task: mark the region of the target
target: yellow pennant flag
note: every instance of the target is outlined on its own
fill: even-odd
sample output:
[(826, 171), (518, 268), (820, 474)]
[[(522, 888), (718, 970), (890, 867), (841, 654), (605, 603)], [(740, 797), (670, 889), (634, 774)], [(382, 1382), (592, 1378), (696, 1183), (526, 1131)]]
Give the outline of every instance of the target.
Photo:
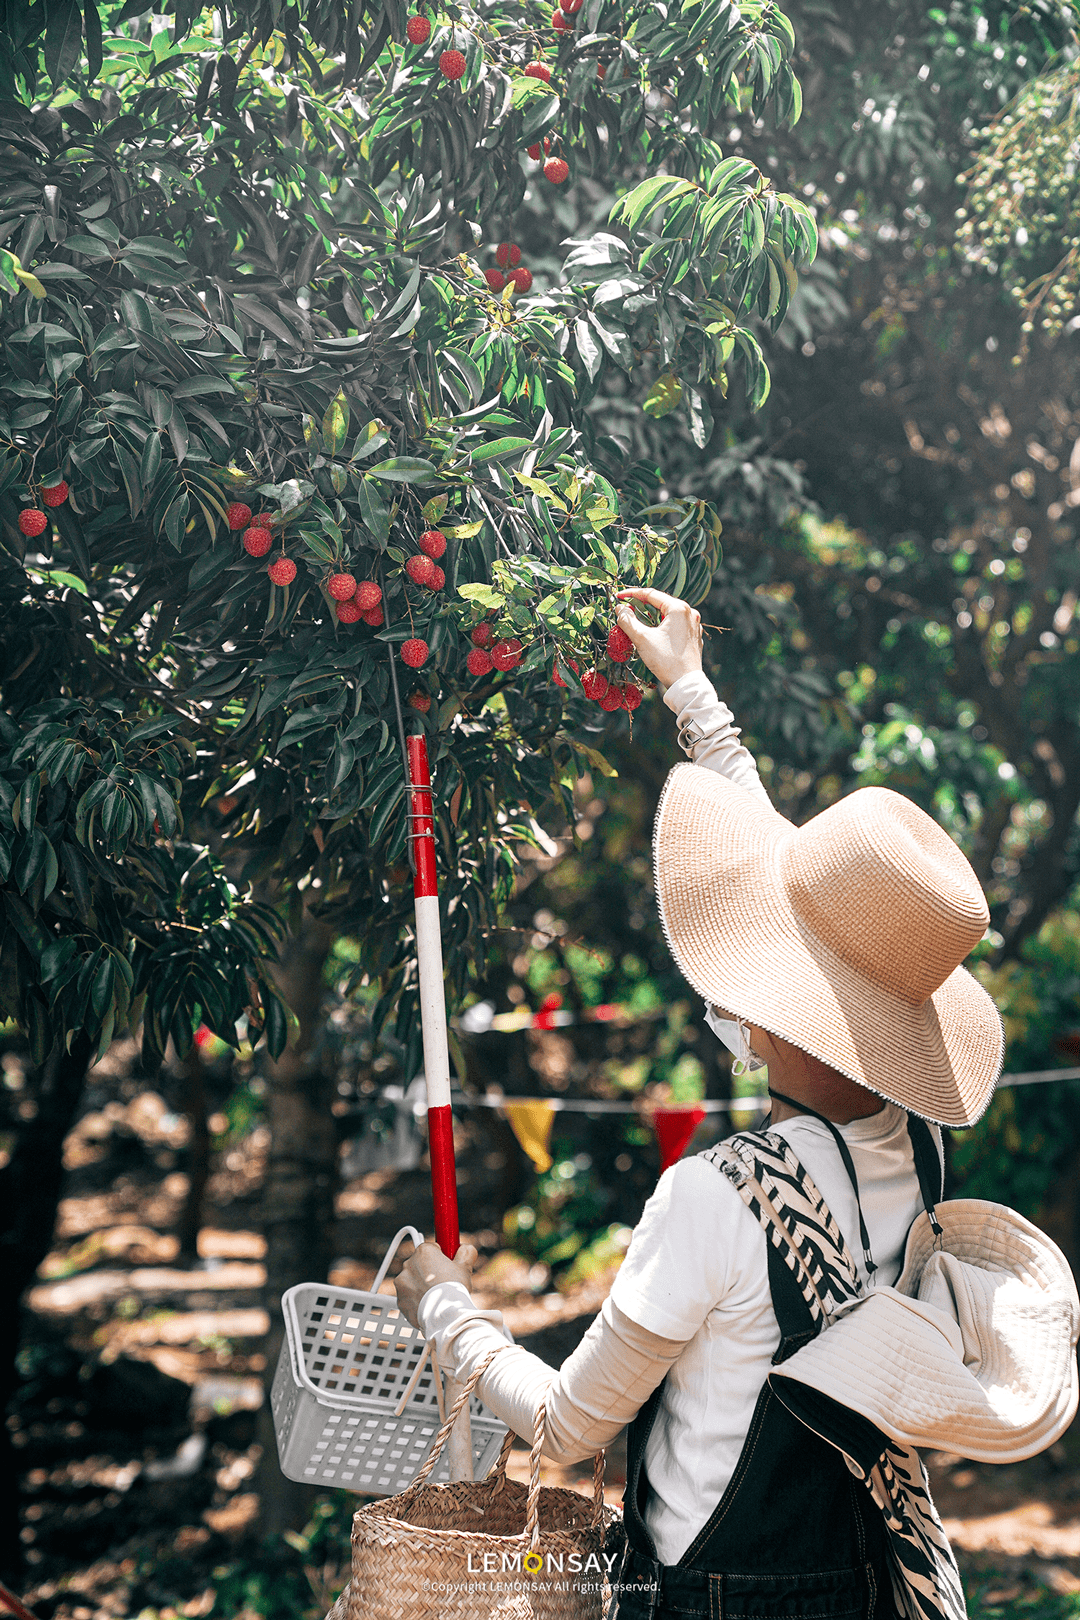
[(534, 1164), (539, 1175), (551, 1168), (553, 1160), (548, 1150), (552, 1131), (555, 1110), (548, 1101), (532, 1101), (505, 1105), (505, 1112), (517, 1139)]

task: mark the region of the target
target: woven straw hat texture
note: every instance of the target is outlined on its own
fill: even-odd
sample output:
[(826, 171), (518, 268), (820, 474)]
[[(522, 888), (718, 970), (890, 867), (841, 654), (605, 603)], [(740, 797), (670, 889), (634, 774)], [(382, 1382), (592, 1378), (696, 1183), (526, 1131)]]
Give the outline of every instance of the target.
[(1007, 1207), (980, 1200), (953, 1200), (936, 1206), (943, 1234), (938, 1248), (927, 1213), (918, 1216), (909, 1236), (903, 1272), (895, 1288), (874, 1289), (770, 1375), (782, 1399), (784, 1379), (811, 1387), (871, 1420), (882, 1431), (903, 1444), (947, 1450), (977, 1461), (1007, 1463), (1033, 1456), (1057, 1440), (1075, 1417), (1078, 1397), (1076, 1351), (1080, 1314), (1075, 1282), (1065, 1257), (1037, 1227)]
[(617, 1515), (603, 1504), (603, 1453), (596, 1458), (593, 1500), (571, 1490), (541, 1487), (539, 1471), (545, 1420), (543, 1407), (538, 1414), (527, 1487), (506, 1478), (505, 1467), (513, 1437), (510, 1433), (487, 1481), (428, 1486), (425, 1482), (465, 1402), (497, 1350), (474, 1372), (447, 1418), (415, 1483), (401, 1494), (362, 1507), (354, 1517), (352, 1579), (326, 1620), (602, 1620), (608, 1595), (602, 1557), (605, 1534)]
[(707, 1001), (800, 1047), (889, 1100), (943, 1125), (968, 1126), (984, 1113), (1001, 1067), (1004, 1034), (994, 1002), (961, 963), (985, 933), (990, 916), (977, 877), (960, 850), (933, 819), (900, 795), (884, 788), (860, 788), (797, 828), (759, 799), (713, 771), (683, 763), (668, 775), (656, 818), (654, 844), (656, 888), (662, 921), (672, 953), (686, 979)]

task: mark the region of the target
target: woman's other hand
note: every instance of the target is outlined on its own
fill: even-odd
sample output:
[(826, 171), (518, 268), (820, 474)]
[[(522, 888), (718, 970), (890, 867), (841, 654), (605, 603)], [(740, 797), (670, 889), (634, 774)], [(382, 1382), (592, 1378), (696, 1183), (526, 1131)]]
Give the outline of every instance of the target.
[[(686, 602), (651, 588), (628, 588), (617, 593), (621, 602), (616, 622), (632, 641), (639, 656), (664, 687), (669, 687), (684, 674), (701, 672), (703, 634), (700, 614)], [(656, 607), (662, 613), (661, 622), (654, 627), (639, 619), (627, 598)]]
[(436, 1242), (423, 1242), (411, 1255), (395, 1280), (398, 1306), (411, 1325), (418, 1328), (417, 1311), (421, 1298), (432, 1287), (441, 1282), (460, 1282), (467, 1290), (471, 1283), (471, 1274), (478, 1258), (478, 1251), (471, 1245), (461, 1245), (453, 1261), (449, 1260)]

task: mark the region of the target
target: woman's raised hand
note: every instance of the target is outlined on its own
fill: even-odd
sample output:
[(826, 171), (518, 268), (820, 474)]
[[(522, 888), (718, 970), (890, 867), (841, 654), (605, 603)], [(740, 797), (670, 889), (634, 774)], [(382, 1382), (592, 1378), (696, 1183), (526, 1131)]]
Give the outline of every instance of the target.
[[(701, 671), (703, 634), (700, 614), (686, 602), (651, 588), (628, 588), (618, 592), (621, 604), (617, 614), (617, 623), (634, 644), (638, 655), (663, 686), (670, 687), (682, 675)], [(637, 600), (659, 609), (662, 616), (658, 626), (649, 626), (635, 615), (629, 599)]]

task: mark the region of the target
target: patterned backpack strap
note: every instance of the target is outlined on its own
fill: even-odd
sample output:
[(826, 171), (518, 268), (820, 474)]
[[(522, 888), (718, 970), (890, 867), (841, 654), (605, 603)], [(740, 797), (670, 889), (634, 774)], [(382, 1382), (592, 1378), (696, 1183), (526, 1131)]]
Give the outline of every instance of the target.
[(856, 1267), (843, 1236), (816, 1185), (783, 1136), (776, 1132), (739, 1133), (700, 1154), (730, 1180), (795, 1278), (814, 1322), (826, 1326), (840, 1309), (863, 1294)]
[(890, 1440), (881, 1458), (864, 1482), (884, 1518), (890, 1541), (892, 1586), (896, 1605), (905, 1620), (966, 1620), (967, 1608), (959, 1570), (930, 1493), (926, 1471), (918, 1451)]

